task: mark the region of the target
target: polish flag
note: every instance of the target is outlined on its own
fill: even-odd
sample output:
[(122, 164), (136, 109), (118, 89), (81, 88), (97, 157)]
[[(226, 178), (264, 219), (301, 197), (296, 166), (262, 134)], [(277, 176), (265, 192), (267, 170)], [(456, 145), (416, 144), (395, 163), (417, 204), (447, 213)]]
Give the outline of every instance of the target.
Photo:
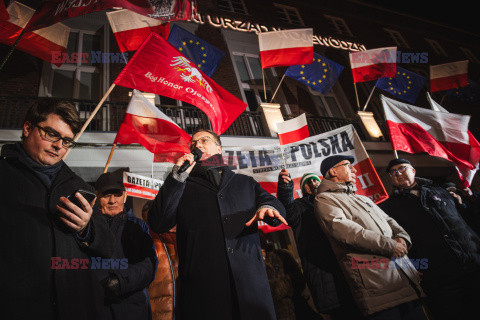
[(160, 154), (164, 155), (164, 161), (175, 163), (179, 156), (190, 152), (187, 145), (191, 137), (167, 116), (149, 101), (137, 90), (133, 90), (133, 94), (130, 102), (127, 108), (124, 119), (120, 127), (116, 137), (114, 143), (126, 144), (139, 143), (155, 155)]
[(7, 10), (3, 1), (0, 1), (0, 21), (3, 20), (7, 20), (9, 19), (9, 15)]
[(261, 64), (262, 68), (285, 66), (308, 64), (313, 62), (313, 28), (309, 28), (305, 29), (297, 29), (258, 33)]
[(354, 83), (369, 81), (384, 77), (395, 77), (396, 73), (396, 63), (397, 47), (387, 47), (385, 48), (379, 48), (365, 51), (353, 52), (349, 54), (353, 78)]
[[(67, 26), (58, 23), (46, 28), (24, 33), (15, 48), (58, 66), (62, 64), (61, 60), (57, 61), (52, 59), (53, 55), (60, 56), (66, 52), (70, 30)], [(35, 10), (21, 3), (15, 1), (10, 3), (7, 9), (9, 16), (9, 20), (0, 21), (0, 42), (8, 45), (13, 46), (15, 42), (33, 15)]]
[(126, 9), (117, 11), (108, 12), (107, 15), (109, 22), (116, 39), (121, 52), (132, 51), (137, 50), (150, 33), (153, 32), (158, 34), (167, 39), (169, 32), (170, 26), (168, 22), (162, 24), (162, 21), (144, 16)]
[(381, 98), (392, 145), (393, 149), (411, 153), (418, 153), (425, 152), (430, 155), (440, 157), (454, 162), (460, 172), (474, 170), (475, 166), (470, 159), (470, 154), (476, 154), (478, 164), (478, 146), (472, 146), (468, 129), (470, 116), (436, 111), (426, 109), (414, 106), (391, 99), (382, 95)]
[[(479, 169), (480, 161), (480, 144), (470, 131), (468, 129), (468, 139), (464, 139), (462, 144), (456, 143), (445, 142), (444, 144), (449, 150), (454, 151), (474, 166), (473, 170), (463, 167), (456, 166), (458, 175), (462, 183), (464, 188), (470, 186), (476, 173)], [(430, 94), (427, 91), (427, 98), (433, 111), (442, 112), (449, 114), (449, 112), (439, 104), (431, 98)]]
[(278, 137), (280, 142), (280, 145), (284, 145), (300, 141), (310, 136), (307, 122), (305, 113), (293, 119), (278, 123), (277, 124)]
[(438, 65), (430, 66), (430, 91), (432, 92), (439, 91), (468, 86), (468, 60), (462, 61)]

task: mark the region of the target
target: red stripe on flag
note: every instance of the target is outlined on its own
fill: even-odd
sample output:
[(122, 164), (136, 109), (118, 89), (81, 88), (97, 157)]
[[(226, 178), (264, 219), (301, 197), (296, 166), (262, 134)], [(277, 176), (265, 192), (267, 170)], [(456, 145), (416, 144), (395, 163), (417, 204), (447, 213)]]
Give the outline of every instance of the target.
[(353, 79), (355, 83), (369, 81), (377, 79), (383, 77), (395, 77), (396, 73), (396, 63), (381, 63), (379, 64), (374, 64), (356, 68), (352, 69)]
[(190, 141), (190, 136), (182, 130), (168, 121), (162, 119), (143, 117), (126, 113), (123, 121), (120, 127), (114, 142), (124, 144), (139, 143), (152, 153), (175, 152), (189, 153), (190, 152), (186, 144)]
[(297, 65), (306, 64), (311, 64), (313, 61), (313, 47), (298, 47), (294, 48), (279, 49), (260, 51), (261, 63), (262, 68)]
[(140, 46), (145, 40), (152, 32), (157, 33), (165, 39), (167, 39), (169, 31), (169, 24), (160, 25), (151, 27), (133, 29), (114, 33), (116, 39), (121, 52), (132, 51), (137, 50)]
[(457, 75), (452, 76), (433, 79), (430, 80), (430, 91), (432, 92), (437, 91), (441, 91), (460, 87), (464, 87), (468, 85), (468, 78), (467, 74), (461, 74)]
[(309, 134), (308, 125), (307, 125), (296, 130), (287, 132), (282, 134), (279, 134), (278, 137), (281, 145), (283, 145), (299, 141), (309, 137), (310, 136)]

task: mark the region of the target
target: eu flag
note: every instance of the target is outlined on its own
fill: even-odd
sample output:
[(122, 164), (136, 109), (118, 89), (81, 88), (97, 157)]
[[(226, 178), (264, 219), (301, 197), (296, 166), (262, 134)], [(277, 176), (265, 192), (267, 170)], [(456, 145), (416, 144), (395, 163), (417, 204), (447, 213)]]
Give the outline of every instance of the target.
[(302, 83), (323, 94), (325, 94), (329, 92), (337, 80), (344, 67), (341, 65), (318, 54), (314, 52), (314, 60), (312, 64), (290, 66), (286, 71), (285, 75), (297, 80)]
[(464, 87), (457, 88), (448, 90), (444, 93), (447, 95), (454, 97), (463, 102), (465, 102), (474, 105), (480, 105), (480, 85), (475, 82), (469, 79), (468, 80), (468, 85)]
[(193, 63), (203, 72), (209, 77), (211, 77), (215, 70), (218, 64), (225, 54), (224, 52), (202, 39), (196, 36), (182, 28), (174, 25), (169, 34), (168, 41), (171, 44)]
[(375, 86), (393, 95), (398, 98), (408, 102), (414, 104), (420, 92), (423, 87), (426, 80), (425, 78), (417, 74), (402, 68), (397, 65), (396, 76), (393, 78), (389, 77), (379, 78), (376, 83)]

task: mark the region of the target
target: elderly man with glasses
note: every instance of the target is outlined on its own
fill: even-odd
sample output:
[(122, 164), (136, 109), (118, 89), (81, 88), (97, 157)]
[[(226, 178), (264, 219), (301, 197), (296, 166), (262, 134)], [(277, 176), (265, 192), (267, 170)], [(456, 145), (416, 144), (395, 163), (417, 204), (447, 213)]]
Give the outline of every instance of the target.
[(412, 258), (428, 260), (428, 268), (422, 270), (422, 286), (427, 296), (427, 301), (435, 319), (467, 319), (476, 311), (480, 295), (480, 238), (467, 224), (462, 216), (464, 209), (447, 190), (427, 179), (416, 177), (416, 170), (407, 159), (394, 159), (388, 164), (387, 171), (394, 188), (388, 200), (380, 205), (387, 213), (402, 225), (411, 236), (413, 245), (410, 252)]
[(406, 256), (408, 249), (411, 245), (410, 237), (401, 226), (384, 212), (367, 197), (355, 194), (356, 188), (356, 170), (353, 165), (355, 157), (344, 155), (335, 155), (324, 159), (321, 164), (321, 172), (324, 177), (315, 200), (315, 214), (322, 228), (330, 242), (339, 264), (349, 285), (351, 292), (359, 308), (367, 319), (426, 319), (418, 299), (423, 295), (419, 283), (419, 275)]
[[(148, 222), (152, 230), (157, 233), (164, 233), (177, 224), (177, 241), (179, 261), (179, 291), (176, 308), (176, 319), (261, 320), (276, 320), (273, 302), (261, 250), (257, 224), (258, 219), (274, 226), (284, 222), (285, 210), (280, 201), (266, 191), (251, 177), (233, 172), (223, 161), (221, 153), (222, 149), (220, 138), (213, 131), (201, 129), (192, 135), (190, 147), (195, 154), (197, 147), (202, 153), (202, 157), (196, 161), (192, 153), (180, 157), (162, 186), (149, 211)], [(178, 171), (187, 160), (192, 165), (184, 172)]]
[(4, 145), (1, 150), (0, 167), (0, 233), (2, 237), (0, 248), (2, 255), (0, 266), (2, 277), (1, 293), (2, 297), (2, 312), (6, 318), (25, 319), (31, 318), (46, 319), (99, 319), (103, 303), (103, 291), (95, 275), (88, 267), (91, 257), (109, 257), (113, 251), (113, 236), (100, 212), (79, 193), (79, 189), (94, 192), (93, 188), (73, 172), (62, 160), (67, 150), (75, 145), (74, 138), (81, 128), (81, 122), (76, 108), (69, 102), (46, 99), (41, 100), (27, 111), (22, 131), (21, 142)]

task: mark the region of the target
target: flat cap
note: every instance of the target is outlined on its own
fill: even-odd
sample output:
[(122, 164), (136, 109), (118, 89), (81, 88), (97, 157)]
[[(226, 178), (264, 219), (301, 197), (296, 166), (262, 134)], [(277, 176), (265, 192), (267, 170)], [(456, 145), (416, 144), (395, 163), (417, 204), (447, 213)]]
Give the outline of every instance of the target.
[(323, 160), (321, 164), (320, 171), (323, 177), (325, 177), (325, 176), (330, 169), (340, 162), (344, 160), (348, 160), (351, 163), (353, 163), (355, 158), (353, 156), (345, 155), (336, 155), (328, 157), (327, 158)]
[(98, 178), (95, 184), (95, 188), (97, 192), (101, 194), (109, 190), (117, 190), (126, 191), (125, 187), (123, 183), (123, 171), (121, 170), (116, 170), (118, 171), (104, 173)]
[(386, 169), (386, 172), (389, 173), (390, 169), (394, 166), (400, 164), (406, 164), (404, 163), (411, 165), (410, 161), (406, 159), (400, 158), (398, 159), (394, 159), (390, 161)]

